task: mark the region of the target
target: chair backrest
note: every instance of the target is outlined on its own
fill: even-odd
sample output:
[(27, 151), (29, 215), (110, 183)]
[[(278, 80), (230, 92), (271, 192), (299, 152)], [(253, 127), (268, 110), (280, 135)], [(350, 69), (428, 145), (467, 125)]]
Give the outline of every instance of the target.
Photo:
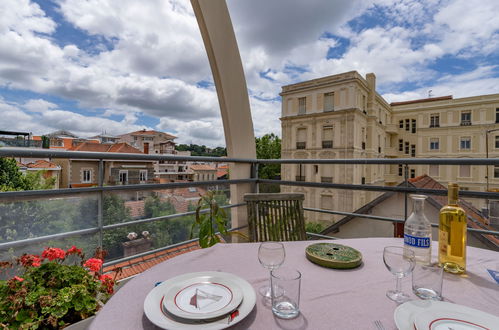
[(267, 193), (263, 194), (245, 194), (244, 199), (247, 204), (247, 210), (250, 239), (252, 242), (275, 241), (289, 241), (306, 240), (306, 236), (303, 207), (304, 194), (296, 193)]

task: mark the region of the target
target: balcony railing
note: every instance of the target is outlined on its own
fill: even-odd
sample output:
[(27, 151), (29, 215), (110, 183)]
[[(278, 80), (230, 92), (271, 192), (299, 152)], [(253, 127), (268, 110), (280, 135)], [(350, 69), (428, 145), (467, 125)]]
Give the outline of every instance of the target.
[[(17, 239), (8, 238), (12, 233), (6, 235), (5, 228), (0, 229), (0, 253), (4, 254), (12, 250), (26, 251), (31, 246), (39, 245), (46, 246), (59, 240), (80, 238), (94, 236), (96, 246), (102, 247), (104, 240), (121, 228), (134, 228), (148, 224), (165, 225), (176, 219), (195, 215), (195, 211), (149, 217), (142, 219), (104, 223), (106, 195), (117, 192), (128, 193), (132, 195), (139, 192), (178, 188), (218, 186), (223, 185), (253, 184), (257, 191), (259, 184), (266, 184), (360, 191), (390, 192), (401, 193), (406, 196), (404, 204), (405, 218), (384, 217), (368, 214), (305, 207), (305, 211), (335, 215), (350, 216), (397, 223), (403, 223), (408, 211), (407, 198), (408, 194), (447, 195), (446, 190), (414, 188), (406, 185), (386, 186), (371, 184), (352, 184), (325, 182), (327, 177), (320, 177), (321, 182), (306, 182), (304, 176), (297, 176), (295, 181), (259, 179), (255, 170), (261, 164), (299, 164), (382, 165), (391, 165), (402, 164), (405, 168), (405, 182), (408, 178), (408, 166), (421, 164), (456, 165), (482, 165), (499, 166), (499, 159), (470, 159), (466, 158), (452, 159), (435, 158), (431, 159), (416, 158), (396, 159), (278, 159), (271, 160), (181, 156), (82, 152), (56, 151), (44, 149), (0, 148), (0, 157), (58, 158), (99, 159), (98, 186), (82, 188), (68, 188), (53, 190), (14, 191), (0, 192), (0, 203), (19, 203), (21, 208), (30, 208), (29, 203), (45, 198), (64, 204), (74, 201), (75, 196), (93, 196), (96, 200), (95, 206), (96, 216), (93, 220), (82, 221), (79, 227), (71, 228), (66, 224), (57, 222), (58, 218), (64, 216), (56, 209), (49, 207), (25, 210), (27, 215), (33, 216), (33, 222), (41, 214), (48, 214), (54, 221), (53, 228), (64, 228), (61, 232), (37, 236), (35, 232)], [(195, 182), (178, 182), (114, 186), (104, 185), (104, 160), (150, 160), (203, 161), (230, 163), (246, 163), (253, 167), (255, 175), (244, 179)], [(499, 192), (461, 191), (460, 196), (464, 198), (482, 198), (499, 201)], [(138, 255), (107, 261), (106, 265), (115, 264), (139, 256), (167, 249), (185, 242), (185, 237), (178, 242), (164, 246), (157, 246), (154, 250), (145, 252)], [(468, 228), (469, 232), (495, 236), (499, 236), (499, 231), (477, 228)], [(245, 205), (241, 203), (224, 205), (226, 209), (235, 208)], [(310, 237), (331, 239), (331, 237), (318, 234), (309, 233)], [(69, 218), (77, 216), (74, 214), (68, 214)], [(80, 215), (85, 217), (85, 208)]]

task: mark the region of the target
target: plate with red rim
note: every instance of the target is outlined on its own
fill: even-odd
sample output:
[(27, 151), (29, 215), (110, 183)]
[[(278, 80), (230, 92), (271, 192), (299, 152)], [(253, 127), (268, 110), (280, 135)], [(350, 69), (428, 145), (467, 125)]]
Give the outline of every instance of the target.
[[(245, 280), (233, 274), (221, 272), (209, 271), (204, 272), (184, 274), (167, 280), (162, 283), (151, 290), (144, 301), (144, 312), (147, 318), (154, 324), (162, 329), (179, 330), (183, 329), (204, 330), (217, 330), (224, 329), (241, 321), (251, 313), (255, 306), (256, 302), (256, 295), (253, 286)], [(183, 319), (170, 314), (165, 307), (166, 294), (170, 289), (170, 283), (182, 282), (194, 277), (200, 276), (223, 277), (239, 287), (242, 293), (242, 302), (234, 309), (238, 311), (231, 310), (225, 315), (212, 319)], [(229, 315), (233, 315), (233, 317), (229, 318)]]
[(481, 311), (467, 307), (455, 304), (448, 304), (454, 306), (448, 306), (437, 307), (418, 313), (414, 320), (414, 324), (417, 330), (446, 330), (450, 329), (457, 330), (486, 330), (499, 329), (499, 318)]
[(193, 320), (211, 319), (222, 316), (236, 309), (240, 304), (243, 298), (243, 293), (239, 286), (231, 278), (235, 275), (219, 272), (215, 274), (208, 275), (204, 274), (192, 273), (191, 276), (180, 279), (174, 279), (167, 281), (169, 283), (165, 287), (165, 298), (163, 301), (164, 308), (170, 313), (177, 317)]
[(438, 330), (442, 329), (469, 330), (498, 329), (499, 322), (499, 318), (478, 310), (464, 306), (447, 302), (426, 300), (413, 300), (400, 305), (396, 309), (394, 315), (394, 319), (398, 329), (405, 330), (410, 330), (414, 329), (421, 330)]

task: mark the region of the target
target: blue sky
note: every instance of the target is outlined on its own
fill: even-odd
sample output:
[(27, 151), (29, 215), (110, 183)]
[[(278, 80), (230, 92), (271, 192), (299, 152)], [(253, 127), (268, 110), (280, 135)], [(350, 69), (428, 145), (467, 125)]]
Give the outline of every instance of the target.
[[(1, 0), (0, 8), (0, 129), (26, 131), (41, 135), (61, 128), (82, 136), (92, 136), (100, 133), (119, 134), (144, 128), (165, 131), (178, 136), (177, 142), (205, 144), (211, 146), (225, 145), (215, 88), (197, 24), (188, 0), (120, 0), (118, 7), (115, 0)], [(499, 2), (475, 0), (356, 0), (255, 0), (251, 1), (227, 0), (240, 50), (248, 85), (256, 136), (272, 132), (280, 134), (280, 90), (283, 85), (353, 70), (363, 75), (373, 71), (377, 77), (377, 89), (389, 102), (425, 98), (431, 89), (433, 96), (452, 95), (462, 97), (484, 94), (499, 93), (499, 19)]]

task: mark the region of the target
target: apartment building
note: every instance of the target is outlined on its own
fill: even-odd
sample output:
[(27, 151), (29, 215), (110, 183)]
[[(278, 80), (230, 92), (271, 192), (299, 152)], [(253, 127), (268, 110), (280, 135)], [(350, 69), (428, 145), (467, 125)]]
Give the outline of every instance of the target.
[[(372, 72), (363, 77), (355, 71), (353, 71), (281, 87), (282, 113), (281, 119), (282, 131), (282, 158), (301, 159), (386, 158), (434, 157), (445, 158), (499, 157), (499, 131), (490, 131), (499, 128), (499, 94), (487, 95), (455, 99), (451, 96), (437, 97), (389, 104), (376, 91), (376, 77)], [(403, 167), (395, 165), (303, 165), (290, 164), (281, 166), (282, 180), (385, 185), (394, 185), (403, 181)], [(417, 165), (409, 167), (409, 176), (413, 178), (426, 173), (445, 185), (449, 181), (457, 181), (463, 189), (481, 190), (492, 189), (499, 189), (499, 168), (463, 165), (459, 166)], [(283, 187), (283, 191), (301, 191), (306, 193), (305, 206), (350, 212), (378, 197), (380, 193), (301, 187)], [(325, 214), (311, 213), (306, 215), (308, 221), (334, 222), (336, 218)], [(483, 207), (484, 201), (473, 201), (476, 207)]]

